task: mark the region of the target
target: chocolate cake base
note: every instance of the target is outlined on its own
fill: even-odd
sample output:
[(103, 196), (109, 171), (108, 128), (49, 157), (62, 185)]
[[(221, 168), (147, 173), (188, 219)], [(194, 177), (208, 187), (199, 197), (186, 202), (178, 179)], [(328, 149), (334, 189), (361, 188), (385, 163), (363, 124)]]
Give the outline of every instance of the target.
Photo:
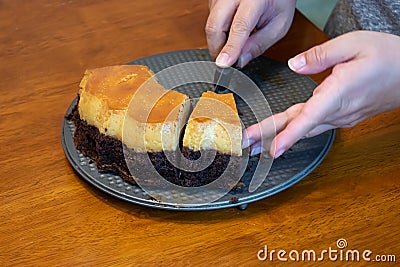
[[(183, 147), (182, 152), (183, 156), (192, 162), (188, 164), (190, 166), (184, 166), (185, 170), (194, 169), (194, 164), (202, 164), (204, 161), (211, 162), (205, 169), (198, 171), (182, 171), (179, 179), (181, 184), (185, 186), (202, 186), (213, 182), (222, 177), (226, 177), (221, 180), (221, 184), (215, 184), (219, 187), (235, 186), (239, 180), (242, 160), (240, 156), (235, 156), (221, 153), (214, 150), (207, 150), (195, 151), (186, 147)], [(201, 156), (201, 162), (195, 161), (200, 159)], [(229, 177), (229, 180), (225, 179)]]
[[(80, 119), (80, 116), (76, 105), (67, 119), (71, 120), (75, 123), (74, 143), (76, 147), (82, 154), (91, 158), (95, 161), (99, 171), (109, 171), (117, 173), (125, 180), (136, 184), (136, 182), (130, 171), (130, 168), (139, 168), (140, 172), (144, 174), (149, 167), (148, 160), (149, 159), (154, 167), (161, 176), (168, 180), (175, 181), (179, 175), (178, 170), (168, 160), (164, 152), (158, 152), (138, 153), (128, 148), (119, 140), (99, 132), (99, 130), (95, 127), (87, 124), (86, 121)], [(175, 152), (171, 152), (170, 157), (174, 157)], [(128, 169), (127, 161), (132, 162)]]

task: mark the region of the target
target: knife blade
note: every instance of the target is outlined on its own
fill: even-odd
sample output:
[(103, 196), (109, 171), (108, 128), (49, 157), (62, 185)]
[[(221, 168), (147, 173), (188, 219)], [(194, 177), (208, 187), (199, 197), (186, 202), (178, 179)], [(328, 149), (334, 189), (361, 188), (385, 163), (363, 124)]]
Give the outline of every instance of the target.
[(220, 94), (228, 93), (230, 92), (229, 88), (229, 84), (233, 73), (234, 68), (233, 67), (223, 68), (217, 66), (215, 72), (214, 77), (214, 81), (215, 85), (214, 90), (215, 93)]

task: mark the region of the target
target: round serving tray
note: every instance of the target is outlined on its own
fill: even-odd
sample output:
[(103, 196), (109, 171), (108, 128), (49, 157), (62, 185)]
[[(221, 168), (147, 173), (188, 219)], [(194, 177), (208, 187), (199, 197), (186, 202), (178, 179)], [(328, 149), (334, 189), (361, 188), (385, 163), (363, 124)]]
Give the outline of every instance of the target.
[[(249, 158), (247, 167), (242, 179), (243, 186), (239, 189), (233, 190), (229, 192), (221, 198), (210, 203), (199, 205), (178, 205), (155, 200), (136, 184), (128, 183), (116, 174), (108, 172), (99, 172), (94, 161), (85, 156), (76, 149), (73, 140), (75, 124), (65, 118), (62, 125), (62, 144), (67, 158), (73, 167), (85, 181), (107, 194), (132, 203), (154, 208), (173, 210), (210, 210), (231, 207), (246, 208), (248, 203), (260, 200), (277, 193), (295, 184), (317, 167), (327, 154), (334, 140), (335, 134), (333, 129), (315, 137), (301, 140), (282, 156), (274, 161), (266, 178), (255, 191), (249, 190), (249, 186), (252, 176), (259, 161), (259, 156)], [(259, 57), (246, 66), (241, 71), (253, 80), (265, 96), (273, 113), (277, 113), (283, 111), (295, 103), (304, 102), (311, 96), (316, 85), (309, 77), (292, 72), (285, 64), (263, 57)], [(146, 65), (155, 73), (180, 63), (198, 61), (211, 61), (207, 49), (193, 49), (164, 53), (136, 60), (129, 63)], [(241, 119), (245, 126), (256, 123), (254, 115), (247, 111), (244, 103), (238, 101), (237, 105)], [(179, 89), (191, 97), (199, 97), (205, 88), (199, 85), (198, 89), (191, 88), (190, 92), (185, 92), (185, 89)], [(73, 107), (76, 103), (76, 98), (69, 107), (66, 113), (66, 118), (71, 112)], [(209, 192), (204, 192), (195, 196), (197, 198), (206, 198)], [(260, 104), (259, 108), (265, 108)]]

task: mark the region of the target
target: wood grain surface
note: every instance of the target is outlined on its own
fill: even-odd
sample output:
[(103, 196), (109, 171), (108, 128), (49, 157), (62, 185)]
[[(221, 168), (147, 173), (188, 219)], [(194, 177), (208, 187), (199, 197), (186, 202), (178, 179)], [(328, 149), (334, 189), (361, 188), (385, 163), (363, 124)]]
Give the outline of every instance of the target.
[[(379, 115), (350, 129), (339, 130), (333, 147), (320, 166), (298, 184), (272, 197), (252, 204), (244, 212), (234, 208), (207, 212), (178, 212), (157, 210), (126, 203), (105, 194), (87, 184), (73, 170), (63, 152), (60, 135), (62, 122), (66, 109), (76, 95), (84, 69), (125, 63), (138, 58), (168, 51), (206, 47), (204, 28), (208, 13), (208, 5), (206, 0), (119, 0), (45, 1), (1, 0), (0, 5), (0, 149), (0, 266), (252, 266), (265, 265), (388, 266), (396, 263), (330, 261), (327, 256), (320, 262), (282, 262), (276, 259), (262, 262), (257, 259), (257, 252), (267, 244), (269, 250), (310, 250), (337, 249), (336, 241), (341, 238), (347, 239), (348, 249), (371, 250), (374, 255), (396, 255), (397, 264), (400, 260), (400, 156), (400, 110)], [(297, 53), (326, 40), (325, 36), (298, 12), (293, 27), (285, 38), (267, 52), (269, 56), (284, 61)], [(319, 82), (325, 74), (313, 76)]]

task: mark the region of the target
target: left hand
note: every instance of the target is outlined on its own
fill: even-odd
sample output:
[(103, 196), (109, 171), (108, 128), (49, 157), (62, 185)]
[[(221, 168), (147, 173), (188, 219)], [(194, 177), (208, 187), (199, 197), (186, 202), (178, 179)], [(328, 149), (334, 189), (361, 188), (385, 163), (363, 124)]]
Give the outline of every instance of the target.
[[(257, 124), (248, 127), (244, 134), (243, 147), (251, 146), (251, 154), (263, 153), (278, 157), (300, 139), (304, 137), (312, 137), (330, 129), (351, 127), (365, 119), (400, 106), (400, 37), (390, 34), (366, 31), (356, 31), (338, 37), (298, 55), (287, 62), (290, 68), (300, 74), (315, 74), (334, 66), (331, 74), (315, 89), (312, 97), (305, 103), (296, 104), (283, 112), (272, 116)], [(268, 129), (272, 119), (275, 124), (277, 134), (274, 138), (275, 129)], [(264, 147), (260, 147), (263, 142)]]

